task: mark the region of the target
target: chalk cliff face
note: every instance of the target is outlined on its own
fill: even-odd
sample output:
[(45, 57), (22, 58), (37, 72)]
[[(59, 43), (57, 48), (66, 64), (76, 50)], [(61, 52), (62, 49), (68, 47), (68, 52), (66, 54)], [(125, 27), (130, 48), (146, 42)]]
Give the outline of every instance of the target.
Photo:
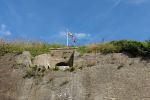
[(98, 54), (97, 55), (91, 54), (81, 57), (76, 55), (74, 61), (75, 59), (74, 65), (76, 68), (74, 72), (66, 71), (54, 71), (50, 70), (45, 73), (44, 76), (30, 77), (24, 77), (26, 74), (26, 66), (22, 65), (16, 63), (14, 58), (19, 55), (15, 54), (6, 54), (0, 57), (0, 100), (149, 100), (150, 98), (149, 93), (150, 95), (150, 65), (149, 61), (142, 60), (139, 58), (130, 58), (123, 54), (119, 54), (110, 54), (106, 55)]

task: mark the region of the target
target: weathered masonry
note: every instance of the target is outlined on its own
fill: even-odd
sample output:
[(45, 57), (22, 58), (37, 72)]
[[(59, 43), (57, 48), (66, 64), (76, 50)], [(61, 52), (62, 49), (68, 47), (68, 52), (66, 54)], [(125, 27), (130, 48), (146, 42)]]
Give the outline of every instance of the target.
[(68, 48), (58, 48), (56, 49), (50, 49), (50, 54), (51, 58), (50, 63), (51, 61), (51, 66), (56, 66), (60, 67), (63, 66), (61, 67), (65, 66), (72, 67), (73, 66), (74, 58), (74, 49)]
[(31, 62), (31, 57), (30, 52), (26, 51), (25, 50), (22, 54), (17, 56), (16, 58), (16, 62), (19, 64), (23, 64), (27, 66), (38, 66), (36, 67), (41, 68), (45, 67), (48, 71), (48, 69), (53, 69), (57, 67), (59, 67), (60, 70), (64, 70), (69, 68), (73, 66), (74, 60), (74, 49), (70, 48), (59, 48), (55, 49), (50, 49), (50, 52), (48, 53), (35, 56), (33, 60)]

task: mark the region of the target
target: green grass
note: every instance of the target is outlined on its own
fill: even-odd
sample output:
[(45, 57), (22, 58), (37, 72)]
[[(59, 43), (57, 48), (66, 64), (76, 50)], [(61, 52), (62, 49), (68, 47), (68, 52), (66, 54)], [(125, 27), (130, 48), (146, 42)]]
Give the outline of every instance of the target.
[[(113, 41), (106, 43), (90, 44), (92, 45), (79, 46), (81, 47), (77, 48), (77, 51), (81, 53), (80, 54), (81, 56), (87, 53), (94, 53), (99, 52), (104, 54), (111, 53), (127, 53), (133, 56), (134, 57), (142, 56), (143, 57), (150, 57), (150, 41), (143, 42), (127, 40), (121, 40), (117, 41)], [(50, 48), (65, 48), (65, 46), (60, 44), (50, 44), (46, 43), (32, 42), (29, 43), (25, 42), (14, 42), (12, 43), (6, 43), (4, 44), (0, 43), (0, 55), (2, 55), (6, 53), (22, 53), (24, 51), (30, 51), (33, 57), (34, 56), (41, 54), (50, 52)]]
[(125, 52), (129, 54), (130, 54), (135, 57), (140, 56), (146, 56), (148, 53), (148, 51), (150, 48), (148, 45), (148, 42), (142, 42), (127, 40), (122, 40), (118, 41), (112, 41), (111, 44), (113, 44), (116, 48), (118, 51), (119, 52)]
[(62, 48), (66, 46), (59, 44), (54, 44), (40, 43), (6, 43), (4, 44), (0, 44), (0, 55), (2, 55), (6, 53), (22, 53), (24, 51), (31, 51), (29, 52), (33, 55), (31, 56), (35, 56), (41, 54), (50, 52), (50, 48)]
[(112, 53), (117, 51), (115, 46), (113, 44), (107, 43), (103, 43), (99, 44), (93, 44), (85, 46), (79, 47), (77, 51), (80, 52), (81, 55), (84, 55), (86, 53), (96, 53), (100, 52), (105, 54), (108, 53)]
[(78, 53), (79, 51), (81, 55), (84, 55), (86, 53), (94, 53), (99, 52), (104, 54), (111, 53), (125, 53), (129, 54), (134, 57), (139, 57), (137, 56), (146, 57), (150, 57), (150, 41), (144, 42), (135, 41), (129, 40), (121, 40), (117, 41), (113, 41), (106, 43), (93, 44), (79, 47), (78, 49)]

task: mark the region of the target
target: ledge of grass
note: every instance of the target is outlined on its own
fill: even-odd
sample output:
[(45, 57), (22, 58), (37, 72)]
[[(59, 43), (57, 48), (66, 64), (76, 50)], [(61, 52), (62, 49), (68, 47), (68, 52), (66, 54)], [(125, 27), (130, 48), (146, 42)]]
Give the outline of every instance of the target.
[[(80, 52), (80, 55), (84, 55), (86, 53), (92, 53), (98, 52), (106, 54), (109, 53), (126, 53), (130, 54), (134, 57), (142, 56), (143, 57), (150, 57), (150, 41), (143, 42), (127, 40), (120, 40), (118, 41), (113, 41), (106, 43), (93, 44), (84, 46), (81, 46), (77, 48), (77, 51)], [(25, 42), (21, 42), (17, 43), (13, 42), (11, 43), (0, 43), (0, 55), (2, 55), (6, 53), (20, 53), (24, 51), (31, 51), (29, 52), (34, 56), (41, 54), (50, 52), (50, 48), (67, 48), (63, 45), (59, 44), (51, 44), (45, 43), (31, 42), (29, 43)]]
[(40, 55), (38, 54), (48, 53), (50, 50), (50, 48), (62, 48), (66, 46), (59, 44), (54, 44), (40, 43), (2, 43), (4, 44), (0, 44), (0, 54), (2, 55), (6, 53), (20, 53), (24, 51), (31, 51), (29, 52), (33, 55), (32, 56)]
[(150, 55), (150, 41), (144, 42), (135, 41), (129, 40), (120, 40), (116, 41), (113, 41), (106, 43), (93, 44), (79, 47), (78, 49), (78, 53), (79, 51), (81, 55), (85, 54), (86, 53), (90, 53), (94, 52), (92, 53), (99, 52), (104, 54), (111, 53), (127, 53), (134, 57), (140, 57), (138, 56), (145, 57), (149, 57)]

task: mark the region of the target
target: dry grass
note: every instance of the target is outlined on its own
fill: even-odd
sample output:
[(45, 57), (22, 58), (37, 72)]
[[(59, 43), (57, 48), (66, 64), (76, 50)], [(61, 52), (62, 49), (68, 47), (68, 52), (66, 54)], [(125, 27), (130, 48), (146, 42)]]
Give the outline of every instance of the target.
[(107, 43), (104, 43), (100, 44), (92, 44), (82, 47), (81, 46), (78, 50), (81, 54), (81, 55), (85, 53), (91, 53), (94, 52), (92, 53), (96, 52), (107, 53), (111, 53), (116, 52), (116, 48), (113, 44)]
[(101, 44), (96, 44), (88, 45), (87, 48), (88, 49), (91, 51), (95, 51), (99, 52), (106, 53), (114, 52), (116, 50), (114, 46), (114, 45), (108, 43), (105, 43)]
[(7, 42), (2, 43), (1, 41), (0, 48), (0, 54), (2, 55), (6, 53), (15, 53), (13, 52), (18, 53), (20, 53), (24, 51), (30, 51), (33, 56), (40, 55), (38, 54), (46, 53), (50, 51), (49, 49), (52, 48), (56, 48), (65, 47), (64, 45), (56, 44), (50, 44), (38, 42), (26, 42), (12, 41), (14, 42), (5, 43)]
[(94, 52), (92, 53), (98, 52), (99, 54), (99, 52), (104, 54), (111, 53), (124, 53), (128, 54), (133, 57), (146, 57), (150, 58), (150, 42), (143, 42), (128, 40), (117, 40), (119, 41), (114, 41), (106, 43), (94, 44), (92, 44), (85, 46), (80, 47), (78, 50), (80, 53), (82, 55), (86, 53), (89, 53)]

